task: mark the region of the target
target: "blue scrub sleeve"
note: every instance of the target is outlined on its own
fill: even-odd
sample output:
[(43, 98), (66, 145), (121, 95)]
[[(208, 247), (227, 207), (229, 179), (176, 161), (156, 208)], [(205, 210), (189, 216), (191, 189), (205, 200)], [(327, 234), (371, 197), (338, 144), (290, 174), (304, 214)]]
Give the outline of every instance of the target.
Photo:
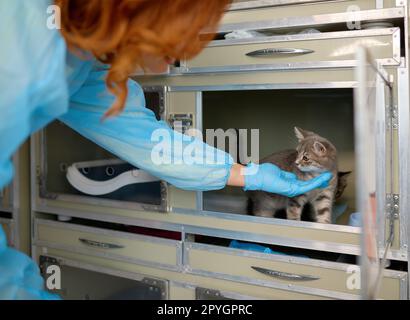
[(166, 122), (157, 120), (154, 113), (149, 109), (145, 107), (145, 99), (142, 89), (136, 82), (129, 80), (128, 84), (129, 94), (126, 104), (125, 111), (118, 116), (102, 121), (103, 115), (114, 102), (114, 97), (106, 88), (104, 80), (106, 71), (93, 71), (82, 87), (71, 97), (69, 111), (58, 119), (63, 122), (82, 135), (124, 160), (181, 189), (203, 191), (221, 189), (226, 186), (233, 160), (229, 154), (205, 144), (201, 139), (184, 135), (171, 129)]

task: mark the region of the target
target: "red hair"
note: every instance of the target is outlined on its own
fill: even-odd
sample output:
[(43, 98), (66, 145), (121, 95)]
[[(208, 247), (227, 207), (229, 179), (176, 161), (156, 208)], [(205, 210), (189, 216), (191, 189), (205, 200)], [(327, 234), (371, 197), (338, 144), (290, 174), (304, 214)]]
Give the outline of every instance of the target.
[(205, 29), (214, 32), (226, 7), (232, 1), (228, 0), (54, 0), (61, 9), (61, 32), (70, 48), (90, 52), (98, 59), (111, 65), (106, 80), (107, 88), (116, 96), (116, 100), (112, 107), (107, 111), (106, 116), (116, 115), (123, 110), (127, 95), (127, 88), (126, 83), (129, 76), (135, 71), (137, 67), (144, 68), (143, 56), (148, 55), (160, 58), (189, 59), (198, 54), (210, 39), (199, 39), (199, 34)]

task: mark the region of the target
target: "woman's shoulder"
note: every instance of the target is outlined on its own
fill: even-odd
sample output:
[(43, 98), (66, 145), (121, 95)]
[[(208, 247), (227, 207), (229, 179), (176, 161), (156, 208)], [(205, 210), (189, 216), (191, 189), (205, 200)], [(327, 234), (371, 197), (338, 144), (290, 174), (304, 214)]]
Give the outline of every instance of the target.
[(64, 66), (65, 62), (65, 42), (59, 31), (58, 19), (58, 10), (50, 10), (53, 1), (47, 0), (37, 0), (33, 1), (17, 0), (12, 1), (0, 1), (0, 10), (1, 14), (0, 25), (0, 31), (2, 42), (2, 50), (0, 50), (0, 63), (4, 66), (9, 67), (10, 72), (17, 73), (21, 76), (20, 71), (34, 78), (50, 73), (51, 69), (56, 63)]
[[(1, 48), (0, 53), (0, 89), (3, 93), (0, 99), (0, 109), (2, 113), (6, 107), (1, 103), (6, 100), (8, 104), (7, 109), (14, 110), (9, 114), (8, 121), (19, 123), (30, 122), (30, 131), (38, 129), (56, 115), (63, 113), (67, 110), (67, 82), (65, 77), (66, 49), (65, 42), (58, 28), (58, 19), (54, 21), (58, 12), (49, 9), (53, 2), (49, 0), (15, 0), (11, 1), (0, 1), (0, 10), (1, 14), (0, 27)], [(14, 108), (9, 108), (11, 103)], [(28, 118), (23, 121), (24, 117)]]

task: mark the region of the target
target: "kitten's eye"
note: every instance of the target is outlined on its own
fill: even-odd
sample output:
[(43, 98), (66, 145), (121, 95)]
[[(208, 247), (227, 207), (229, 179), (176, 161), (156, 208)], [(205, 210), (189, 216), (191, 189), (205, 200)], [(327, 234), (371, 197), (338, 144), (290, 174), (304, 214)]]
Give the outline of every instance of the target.
[(302, 160), (304, 161), (308, 161), (308, 158), (305, 156), (303, 156)]

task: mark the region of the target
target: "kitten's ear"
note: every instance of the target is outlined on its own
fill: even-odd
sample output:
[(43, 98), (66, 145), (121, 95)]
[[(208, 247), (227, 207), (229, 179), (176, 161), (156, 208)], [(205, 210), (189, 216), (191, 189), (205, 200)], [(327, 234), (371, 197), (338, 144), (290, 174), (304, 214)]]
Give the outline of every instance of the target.
[(303, 129), (302, 131), (302, 129), (295, 126), (294, 129), (295, 134), (299, 142), (303, 140), (305, 137), (305, 133)]
[(325, 154), (327, 149), (326, 148), (321, 142), (315, 141), (313, 145), (313, 148), (316, 154), (321, 155), (321, 156)]
[(310, 135), (314, 135), (314, 133), (306, 130), (304, 130), (300, 128), (295, 126), (294, 129), (295, 134), (299, 142), (306, 138), (306, 137)]

